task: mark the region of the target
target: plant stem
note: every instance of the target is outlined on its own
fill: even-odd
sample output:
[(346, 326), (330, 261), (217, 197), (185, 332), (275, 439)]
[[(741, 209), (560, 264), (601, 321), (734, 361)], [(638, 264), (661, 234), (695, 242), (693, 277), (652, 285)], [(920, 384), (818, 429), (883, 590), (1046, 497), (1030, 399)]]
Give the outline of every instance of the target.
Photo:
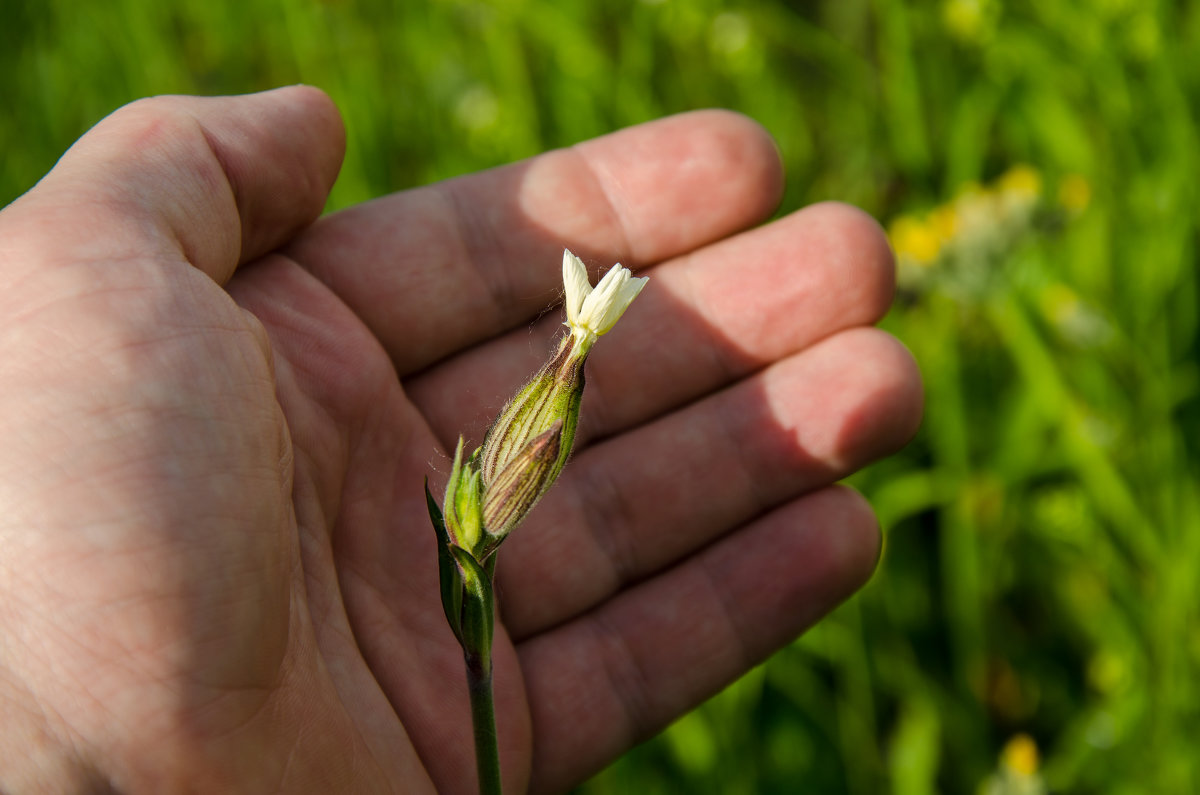
[(502, 789), (494, 706), (490, 655), (475, 654), (468, 652), (465, 656), (473, 724), (480, 795), (501, 795)]

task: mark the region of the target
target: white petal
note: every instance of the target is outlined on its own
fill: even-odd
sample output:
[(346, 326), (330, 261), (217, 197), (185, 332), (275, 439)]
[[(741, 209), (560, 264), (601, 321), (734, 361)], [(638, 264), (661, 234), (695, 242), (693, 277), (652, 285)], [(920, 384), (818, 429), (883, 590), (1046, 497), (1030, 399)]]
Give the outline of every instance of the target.
[(601, 279), (594, 290), (585, 300), (580, 313), (580, 323), (598, 333), (598, 324), (619, 288), (622, 281), (627, 278), (625, 269), (616, 263)]
[(579, 324), (600, 336), (610, 330), (645, 285), (647, 278), (633, 278), (630, 271), (617, 263), (605, 276), (584, 302), (579, 315)]
[(619, 289), (607, 308), (601, 325), (597, 330), (597, 334), (603, 334), (610, 330), (620, 318), (648, 281), (648, 277), (633, 277), (629, 276), (621, 282)]
[(568, 323), (573, 326), (578, 323), (581, 310), (586, 298), (593, 292), (584, 263), (568, 250), (564, 249), (563, 262), (563, 278), (565, 293), (564, 301)]

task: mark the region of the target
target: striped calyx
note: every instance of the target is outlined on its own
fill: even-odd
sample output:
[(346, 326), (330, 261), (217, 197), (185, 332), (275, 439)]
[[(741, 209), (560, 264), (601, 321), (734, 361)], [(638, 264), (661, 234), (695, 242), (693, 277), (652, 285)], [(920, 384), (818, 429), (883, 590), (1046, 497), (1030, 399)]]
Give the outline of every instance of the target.
[(501, 539), (520, 523), (553, 481), (561, 469), (560, 453), (562, 444), (562, 421), (558, 420), (547, 430), (532, 440), (498, 472), (495, 479), (487, 488), (482, 512), (484, 524), (490, 536)]

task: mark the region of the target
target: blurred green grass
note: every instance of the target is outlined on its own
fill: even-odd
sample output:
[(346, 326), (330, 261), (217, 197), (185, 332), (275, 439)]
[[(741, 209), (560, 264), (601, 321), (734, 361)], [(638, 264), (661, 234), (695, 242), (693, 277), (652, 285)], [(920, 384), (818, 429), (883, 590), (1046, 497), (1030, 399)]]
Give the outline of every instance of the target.
[[(759, 119), (778, 139), (790, 175), (783, 212), (828, 197), (858, 203), (898, 232), (906, 221), (929, 237), (928, 213), (938, 207), (957, 213), (953, 244), (934, 236), (932, 254), (905, 258), (906, 287), (885, 325), (915, 351), (928, 385), (924, 430), (906, 452), (853, 478), (881, 514), (887, 549), (873, 583), (827, 621), (707, 704), (579, 789), (589, 795), (622, 792), (975, 792), (997, 772), (1011, 783), (1034, 770), (1026, 736), (1041, 754), (1035, 772), (1053, 792), (1199, 793), (1200, 529), (1196, 116), (1200, 102), (1200, 6), (1137, 0), (754, 1), (726, 5), (710, 0), (497, 2), (348, 0), (0, 1), (0, 205), (29, 188), (80, 133), (123, 102), (155, 93), (240, 93), (298, 81), (319, 85), (333, 95), (347, 120), (349, 152), (329, 207), (523, 157), (672, 112), (711, 105), (733, 108)], [(1036, 208), (1016, 226), (988, 216), (968, 230), (955, 202), (973, 182), (987, 186), (1019, 163), (1030, 167), (1039, 184)]]

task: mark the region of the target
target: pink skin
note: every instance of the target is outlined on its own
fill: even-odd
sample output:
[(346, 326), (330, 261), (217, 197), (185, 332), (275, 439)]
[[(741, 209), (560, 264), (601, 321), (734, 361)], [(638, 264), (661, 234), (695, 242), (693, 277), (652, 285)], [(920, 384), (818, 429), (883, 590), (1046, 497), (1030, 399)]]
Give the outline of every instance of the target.
[(246, 97), (146, 99), (118, 111), (81, 139), (39, 185), (0, 214), (0, 635), (0, 790), (52, 792), (107, 782), (121, 791), (471, 792), (475, 776), (462, 657), (440, 611), (434, 541), (420, 487), (427, 473), (440, 489), (459, 432), (477, 444), (489, 418), (546, 356), (559, 323), (561, 250), (569, 246), (597, 272), (620, 259), (652, 282), (592, 355), (575, 454), (555, 488), (501, 550), (495, 688), (507, 791), (557, 792), (578, 782), (802, 632), (869, 578), (880, 549), (870, 507), (835, 480), (905, 444), (920, 420), (919, 374), (902, 345), (872, 327), (892, 295), (892, 258), (876, 224), (845, 205), (817, 205), (758, 228), (779, 199), (782, 177), (774, 145), (757, 125), (732, 113), (707, 111), (669, 118), (496, 170), (390, 196), (316, 221), (344, 152), (338, 112), (319, 90), (296, 87)]

